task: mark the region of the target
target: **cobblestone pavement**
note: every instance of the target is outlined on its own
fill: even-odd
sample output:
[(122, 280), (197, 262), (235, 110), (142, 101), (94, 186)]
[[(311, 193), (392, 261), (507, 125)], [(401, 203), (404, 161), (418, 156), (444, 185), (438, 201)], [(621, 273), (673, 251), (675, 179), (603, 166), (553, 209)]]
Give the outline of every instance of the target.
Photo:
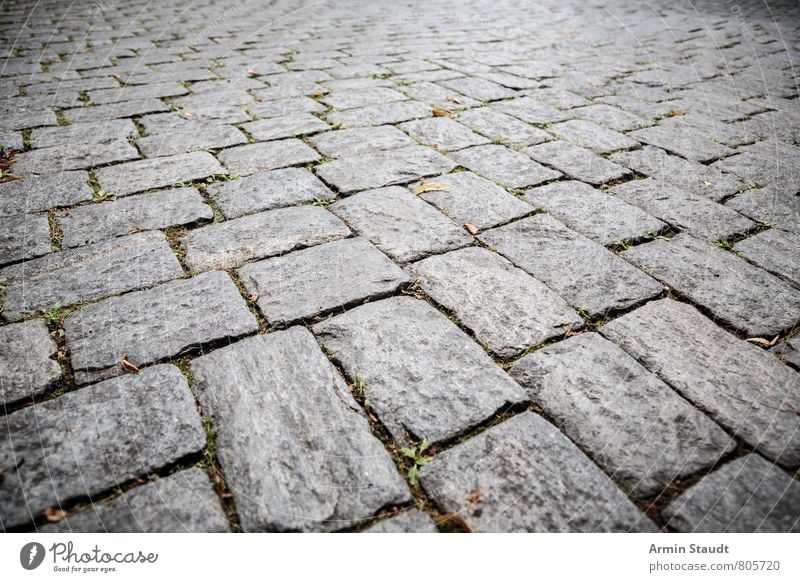
[(0, 8), (1, 69), (0, 324), (0, 530), (13, 531), (800, 531), (800, 216), (800, 13), (795, 2), (466, 1), (462, 2), (221, 0), (39, 2), (9, 1)]

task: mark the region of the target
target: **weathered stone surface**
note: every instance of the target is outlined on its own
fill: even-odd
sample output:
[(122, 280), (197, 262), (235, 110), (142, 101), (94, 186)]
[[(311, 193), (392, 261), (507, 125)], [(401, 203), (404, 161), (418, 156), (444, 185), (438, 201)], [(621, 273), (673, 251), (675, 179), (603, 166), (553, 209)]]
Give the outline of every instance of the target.
[(285, 168), (276, 170), (255, 173), (241, 179), (213, 184), (207, 187), (208, 194), (212, 197), (226, 217), (233, 218), (251, 213), (310, 202), (331, 200), (335, 199), (335, 195), (318, 179), (310, 172), (303, 168)]
[(390, 187), (363, 192), (339, 201), (330, 206), (330, 210), (349, 225), (355, 232), (367, 238), (387, 255), (400, 262), (412, 261), (432, 253), (441, 252), (469, 244), (473, 239), (461, 228), (433, 208), (401, 187)]
[(418, 101), (409, 100), (383, 104), (379, 104), (333, 112), (327, 115), (327, 119), (330, 124), (339, 126), (343, 128), (349, 128), (393, 124), (414, 119), (431, 117), (431, 108)]
[(755, 223), (730, 208), (714, 202), (703, 196), (695, 194), (690, 191), (653, 178), (635, 180), (613, 187), (612, 191), (620, 198), (631, 204), (639, 207), (675, 228), (688, 232), (694, 236), (711, 241), (722, 240), (748, 231), (756, 227)]
[(780, 359), (796, 369), (800, 370), (800, 337), (794, 337), (794, 338), (778, 345), (774, 347), (771, 351), (777, 355)]
[(0, 406), (41, 394), (61, 379), (61, 369), (55, 358), (58, 349), (42, 320), (32, 320), (0, 327)]
[(332, 158), (353, 157), (359, 155), (400, 148), (415, 145), (414, 141), (407, 135), (393, 126), (370, 127), (338, 130), (324, 133), (310, 137), (309, 141), (321, 152), (325, 155)]
[(260, 118), (264, 119), (299, 113), (316, 113), (325, 111), (326, 107), (313, 99), (304, 96), (255, 103), (247, 105), (248, 110)]
[[(526, 411), (436, 456), (422, 472), (422, 484), (429, 496), (446, 512), (457, 512), (470, 526), (473, 531), (500, 532), (654, 532), (657, 528), (625, 496), (622, 491), (573, 444), (553, 426), (537, 415)], [(480, 495), (481, 502), (470, 503), (470, 498), (476, 493)]]
[(150, 158), (173, 155), (197, 150), (216, 149), (248, 143), (245, 135), (235, 127), (224, 125), (203, 125), (185, 129), (175, 129), (171, 131), (137, 139), (137, 143), (144, 155)]
[(152, 137), (161, 134), (179, 131), (197, 135), (201, 133), (211, 126), (240, 123), (250, 121), (251, 117), (240, 106), (224, 104), (209, 108), (202, 108), (191, 111), (185, 111), (150, 114), (140, 118), (140, 123), (147, 135)]
[(68, 146), (83, 143), (94, 143), (101, 147), (101, 141), (111, 138), (118, 141), (126, 140), (130, 136), (138, 135), (136, 127), (130, 119), (117, 119), (73, 124), (66, 126), (49, 127), (32, 130), (30, 138), (33, 147), (40, 148), (59, 146)]
[(212, 155), (206, 152), (194, 152), (190, 153), (132, 162), (101, 168), (96, 171), (97, 180), (102, 190), (115, 195), (122, 196), (151, 189), (171, 186), (184, 182), (203, 179), (216, 174), (223, 174), (228, 173)]
[(0, 217), (0, 265), (36, 257), (50, 252), (51, 246), (49, 222), (46, 216), (27, 215), (19, 214), (6, 217)]
[(57, 303), (64, 307), (82, 301), (92, 300), (127, 291), (156, 284), (183, 275), (183, 270), (169, 246), (162, 232), (148, 232), (108, 241), (85, 248), (68, 250), (13, 265), (0, 270), (0, 278), (7, 279), (3, 315), (10, 320), (17, 319), (25, 313), (50, 308)]
[(590, 121), (617, 131), (629, 131), (643, 127), (648, 124), (648, 121), (638, 116), (619, 108), (602, 103), (597, 103), (590, 105), (574, 109), (571, 113), (582, 119)]
[(709, 419), (614, 344), (592, 332), (568, 339), (525, 356), (509, 372), (528, 392), (531, 397), (562, 430), (632, 494), (640, 498), (659, 494), (673, 480), (688, 476), (715, 463), (719, 458), (735, 449), (736, 442)]
[(0, 184), (0, 216), (7, 216), (16, 214), (37, 212), (60, 206), (68, 206), (92, 199), (92, 189), (88, 186), (89, 176), (87, 172), (76, 171), (27, 178)]
[(585, 149), (563, 141), (553, 141), (524, 149), (524, 153), (538, 162), (552, 166), (556, 168), (572, 178), (596, 185), (602, 184), (619, 179), (629, 174), (629, 170), (604, 158), (598, 156)]
[(800, 234), (800, 197), (783, 183), (776, 183), (767, 187), (756, 190), (750, 190), (739, 195), (728, 202), (728, 206), (757, 221), (766, 223), (772, 226)]
[(435, 117), (426, 119), (407, 122), (400, 125), (399, 127), (420, 143), (437, 149), (441, 151), (452, 151), (476, 145), (481, 145), (489, 143), (488, 139), (477, 134), (453, 119), (441, 117)]
[(776, 229), (771, 229), (743, 240), (733, 246), (733, 250), (737, 252), (758, 266), (792, 281), (800, 286), (800, 235), (790, 233)]
[(716, 326), (692, 307), (672, 300), (653, 302), (602, 327), (601, 333), (622, 347), (689, 400), (708, 411), (722, 425), (770, 458), (790, 467), (800, 466), (800, 417), (795, 413), (800, 407), (800, 376), (784, 365), (771, 354), (753, 345), (738, 339)]
[(583, 319), (557, 295), (541, 283), (496, 254), (481, 248), (470, 247), (426, 259), (411, 266), (411, 270), (421, 277), (421, 286), (435, 301), (448, 309), (484, 343), (495, 353), (504, 358), (513, 357), (528, 348), (583, 326)]
[(553, 123), (569, 119), (570, 115), (556, 109), (533, 97), (522, 97), (492, 105), (493, 108), (513, 116), (527, 123), (540, 124), (546, 124)]
[(420, 82), (400, 87), (400, 90), (411, 97), (436, 108), (453, 109), (463, 109), (479, 105), (480, 103), (457, 92), (432, 82)]
[(350, 378), (361, 377), (365, 386), (365, 394), (376, 414), (398, 442), (407, 443), (411, 440), (426, 438), (431, 443), (450, 439), (485, 420), (499, 410), (525, 399), (522, 390), (465, 334), (427, 303), (407, 297), (397, 297), (361, 306), (314, 326), (313, 330), (323, 345), (342, 365)]
[(664, 223), (636, 207), (630, 205), (614, 196), (603, 193), (582, 182), (572, 181), (561, 181), (526, 191), (523, 199), (535, 208), (544, 210), (558, 219), (569, 227), (604, 245), (620, 241), (637, 239), (651, 233), (656, 233), (667, 227)]
[(560, 177), (561, 173), (542, 166), (523, 154), (498, 145), (477, 146), (449, 154), (459, 165), (463, 165), (477, 174), (496, 182), (508, 188), (520, 188), (539, 184)]
[(410, 279), (406, 274), (366, 240), (361, 238), (351, 238), (332, 242), (248, 265), (239, 270), (241, 280), (247, 289), (258, 296), (257, 305), (270, 324), (287, 323), (353, 304), (364, 299), (389, 294)]
[(377, 104), (408, 100), (406, 96), (392, 89), (384, 87), (372, 87), (368, 89), (355, 89), (339, 91), (335, 91), (320, 98), (320, 101), (335, 109), (341, 110)]
[(328, 125), (317, 117), (309, 113), (296, 113), (288, 115), (250, 122), (240, 126), (257, 141), (264, 141), (299, 136), (316, 133), (330, 129)]
[(379, 522), (367, 529), (364, 533), (438, 533), (435, 523), (428, 515), (416, 509), (413, 509)]
[(744, 188), (745, 184), (736, 178), (709, 167), (668, 154), (662, 150), (651, 146), (646, 146), (639, 150), (617, 153), (608, 158), (617, 163), (630, 168), (645, 175), (674, 185), (695, 194), (704, 196), (718, 202), (724, 198), (733, 194)]
[(88, 508), (72, 514), (60, 522), (40, 528), (43, 533), (219, 533), (230, 531), (230, 526), (221, 509), (219, 500), (212, 487), (208, 476), (200, 468), (191, 468), (135, 488), (106, 502), (94, 504)]
[(598, 154), (607, 153), (622, 149), (637, 147), (638, 142), (625, 135), (610, 129), (595, 124), (589, 121), (579, 120), (570, 120), (549, 126), (547, 130), (560, 138), (576, 145), (587, 148)]
[(408, 502), (411, 494), (382, 445), (371, 433), (369, 424), (341, 378), (322, 352), (313, 336), (304, 328), (295, 328), (249, 338), (196, 359), (190, 364), (198, 397), (217, 430), (217, 451), (227, 483), (234, 495), (241, 524), (246, 531), (305, 531), (336, 530), (371, 517), (385, 506)]
[(450, 171), (456, 166), (450, 159), (429, 148), (421, 146), (412, 146), (388, 151), (375, 152), (336, 160), (316, 167), (317, 175), (325, 181), (338, 189), (340, 193), (345, 193), (411, 182), (420, 178)]
[[(77, 123), (131, 117), (144, 114), (169, 111), (168, 106), (159, 99), (150, 98), (88, 107), (79, 107), (62, 111), (62, 115), (71, 123)], [(55, 119), (51, 126), (56, 124)]]
[(234, 338), (256, 331), (259, 325), (232, 281), (225, 272), (203, 273), (193, 278), (174, 281), (147, 290), (111, 298), (79, 309), (65, 318), (64, 327), (76, 381), (82, 383), (124, 373), (120, 363), (124, 354), (136, 366), (157, 362), (180, 354), (189, 349), (216, 341)]
[(441, 81), (439, 84), (474, 99), (481, 101), (491, 101), (510, 98), (519, 94), (515, 91), (488, 80), (475, 77), (463, 77), (459, 78)]
[(630, 132), (628, 136), (641, 142), (659, 147), (669, 152), (675, 153), (693, 161), (706, 162), (736, 153), (733, 149), (711, 140), (707, 133), (687, 127), (654, 126)]
[(339, 239), (349, 235), (350, 231), (339, 219), (324, 208), (317, 206), (304, 206), (272, 210), (206, 226), (192, 231), (181, 240), (186, 250), (186, 263), (191, 269), (205, 270), (236, 267), (250, 260), (264, 258), (298, 249)]
[(210, 206), (206, 205), (196, 190), (192, 188), (180, 188), (171, 190), (154, 192), (102, 203), (82, 206), (61, 212), (58, 217), (58, 222), (63, 232), (63, 244), (72, 247), (121, 236), (142, 230), (151, 230), (210, 221), (213, 217), (213, 211)]
[(50, 147), (37, 149), (22, 153), (15, 157), (14, 171), (17, 176), (34, 176), (89, 168), (100, 165), (138, 159), (140, 153), (125, 139), (119, 139), (112, 137), (98, 137), (98, 139), (88, 142), (71, 143)]
[(800, 292), (775, 276), (746, 262), (735, 255), (685, 234), (681, 234), (669, 240), (658, 240), (632, 248), (622, 253), (623, 257), (666, 284), (695, 303), (705, 307), (717, 318), (729, 325), (751, 335), (771, 337), (793, 326), (800, 318)]
[(0, 130), (0, 147), (8, 151), (21, 151), (24, 147), (24, 141), (21, 133), (17, 132)]
[(624, 309), (659, 294), (663, 290), (659, 283), (624, 261), (600, 245), (567, 228), (555, 219), (546, 215), (537, 215), (488, 231), (478, 236), (480, 240), (544, 283), (575, 307), (586, 310), (590, 316), (598, 316), (612, 310)]
[(220, 152), (218, 156), (221, 162), (233, 173), (240, 175), (248, 175), (258, 171), (274, 169), (318, 161), (320, 157), (318, 153), (309, 147), (299, 139), (289, 139), (263, 143), (258, 143), (235, 147)]
[(197, 452), (204, 447), (206, 439), (196, 405), (185, 379), (175, 366), (155, 366), (136, 374), (103, 382), (15, 412), (5, 417), (0, 435), (0, 460), (6, 469), (0, 487), (0, 527), (7, 529), (30, 521), (47, 508), (81, 497), (98, 495), (119, 485)]
[(111, 103), (141, 99), (154, 98), (159, 98), (184, 95), (190, 91), (176, 82), (166, 82), (137, 86), (130, 86), (106, 89), (93, 90), (88, 92), (89, 97), (92, 103), (101, 105)]
[(672, 502), (663, 512), (669, 526), (681, 532), (714, 533), (800, 532), (800, 484), (784, 471), (754, 453), (733, 461), (707, 476)]
[(510, 146), (525, 146), (540, 143), (552, 139), (550, 135), (544, 131), (527, 124), (512, 116), (496, 111), (488, 106), (464, 111), (459, 114), (458, 121), (478, 133), (494, 141)]

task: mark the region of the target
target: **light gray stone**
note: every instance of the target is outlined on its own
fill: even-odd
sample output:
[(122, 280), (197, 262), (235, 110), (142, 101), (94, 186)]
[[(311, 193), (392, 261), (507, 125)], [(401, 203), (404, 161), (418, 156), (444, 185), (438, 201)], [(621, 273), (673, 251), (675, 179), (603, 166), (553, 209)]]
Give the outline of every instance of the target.
[(776, 183), (764, 188), (746, 191), (731, 200), (726, 204), (730, 207), (754, 220), (768, 224), (772, 226), (800, 234), (800, 198), (792, 190), (781, 183)]
[(796, 369), (800, 370), (800, 337), (795, 337), (774, 347), (771, 351), (777, 355), (780, 359)]
[(408, 99), (406, 96), (392, 89), (384, 87), (371, 87), (367, 89), (336, 90), (331, 93), (320, 98), (320, 101), (333, 108), (339, 110), (349, 109), (371, 105), (382, 104), (398, 101), (403, 101)]
[(629, 170), (604, 158), (600, 157), (585, 149), (563, 141), (553, 141), (524, 149), (524, 153), (538, 162), (552, 166), (572, 178), (596, 185), (604, 184), (621, 178), (629, 174)]
[(288, 139), (263, 143), (250, 144), (224, 150), (217, 156), (229, 171), (242, 176), (252, 174), (258, 171), (269, 170), (290, 166), (305, 164), (318, 161), (320, 157), (318, 153), (309, 147), (299, 139)]
[(722, 425), (770, 458), (790, 467), (800, 466), (800, 418), (795, 412), (800, 409), (800, 376), (764, 350), (734, 337), (718, 327), (692, 307), (672, 300), (653, 302), (602, 327), (601, 333), (619, 345), (689, 400), (706, 410)]
[(627, 308), (659, 294), (663, 290), (659, 283), (624, 261), (600, 245), (567, 228), (550, 216), (540, 214), (488, 231), (478, 236), (480, 240), (544, 283), (575, 307), (585, 310), (589, 316), (600, 316), (610, 311)]
[(669, 152), (675, 153), (690, 160), (700, 162), (707, 162), (734, 154), (737, 151), (709, 139), (708, 133), (687, 127), (654, 126), (627, 133), (630, 137), (644, 143), (659, 147)]
[(63, 126), (40, 128), (31, 131), (30, 139), (33, 148), (41, 148), (57, 146), (68, 146), (83, 143), (97, 143), (99, 148), (103, 140), (111, 138), (118, 140), (125, 140), (132, 135), (137, 137), (138, 133), (136, 127), (130, 119), (116, 119), (74, 124)]
[(446, 157), (427, 147), (419, 146), (410, 146), (389, 151), (374, 152), (336, 160), (316, 166), (317, 175), (329, 184), (337, 188), (339, 192), (345, 193), (411, 182), (420, 178), (450, 171), (456, 164)]
[(264, 119), (299, 113), (317, 113), (325, 111), (326, 107), (320, 103), (309, 97), (304, 96), (296, 97), (256, 103), (247, 105), (248, 110), (258, 117)]
[(750, 264), (733, 254), (685, 234), (681, 234), (669, 240), (658, 240), (632, 248), (622, 253), (624, 258), (663, 282), (693, 302), (706, 308), (719, 320), (748, 334), (758, 336), (773, 336), (794, 326), (800, 317), (800, 291), (771, 274)]
[(409, 96), (433, 107), (454, 110), (464, 109), (480, 105), (478, 101), (465, 96), (455, 91), (432, 82), (420, 82), (402, 86), (398, 88), (404, 93)]
[(538, 99), (529, 97), (521, 97), (493, 105), (492, 107), (500, 111), (513, 116), (527, 123), (539, 124), (541, 125), (553, 123), (569, 119), (571, 116), (550, 106)]
[(478, 133), (487, 137), (496, 143), (500, 143), (510, 146), (524, 146), (536, 144), (552, 139), (548, 133), (525, 123), (516, 118), (488, 107), (482, 107), (461, 112), (457, 121)]
[(566, 435), (593, 456), (594, 460), (636, 497), (646, 497), (658, 494), (674, 480), (689, 476), (713, 464), (737, 447), (735, 441), (709, 419), (614, 344), (593, 332), (573, 337), (525, 356), (509, 372)]
[(734, 245), (733, 250), (743, 256), (756, 265), (781, 276), (800, 286), (800, 235), (795, 234), (775, 229), (771, 229), (743, 240)]
[(435, 117), (426, 119), (411, 121), (399, 125), (400, 128), (423, 145), (433, 147), (441, 151), (452, 151), (476, 145), (481, 145), (489, 143), (488, 139), (477, 134), (453, 119), (441, 117)]
[(257, 172), (241, 179), (217, 183), (207, 187), (208, 194), (212, 197), (226, 217), (233, 218), (251, 213), (310, 202), (331, 200), (335, 199), (335, 195), (318, 179), (310, 172), (303, 168), (285, 168), (271, 171)]
[(638, 116), (619, 108), (602, 103), (598, 103), (574, 109), (571, 113), (581, 119), (587, 120), (620, 132), (634, 130), (648, 125), (648, 121)]
[(96, 204), (81, 206), (59, 213), (58, 222), (63, 232), (63, 244), (70, 247), (96, 242), (144, 230), (160, 229), (180, 225), (189, 225), (213, 220), (213, 211), (210, 206), (206, 205), (196, 190), (192, 188), (180, 188), (171, 190), (149, 193)]
[(10, 266), (0, 270), (0, 278), (7, 279), (3, 314), (6, 319), (14, 320), (29, 312), (50, 308), (57, 303), (64, 307), (83, 301), (93, 300), (134, 289), (150, 286), (182, 275), (183, 271), (162, 232), (148, 232), (111, 240), (84, 248), (67, 250)]
[(313, 326), (313, 330), (326, 350), (340, 362), (350, 378), (362, 378), (371, 407), (398, 443), (404, 443), (425, 438), (432, 443), (451, 439), (482, 422), (498, 411), (524, 400), (522, 389), (464, 333), (428, 304), (408, 297), (396, 297), (364, 305)]
[(81, 497), (96, 496), (199, 451), (205, 446), (206, 438), (194, 399), (184, 378), (176, 367), (166, 365), (149, 368), (138, 374), (103, 382), (15, 412), (5, 417), (0, 435), (0, 461), (6, 469), (0, 482), (0, 525), (4, 530), (29, 522), (50, 506), (58, 506)]
[(87, 169), (95, 166), (138, 159), (140, 153), (125, 139), (117, 139), (113, 137), (101, 137), (94, 141), (75, 143), (31, 150), (20, 154), (16, 156), (13, 168), (16, 175), (23, 176), (33, 176), (46, 174), (59, 173), (72, 170)]
[[(168, 106), (159, 99), (149, 98), (102, 105), (96, 105), (88, 107), (80, 107), (63, 110), (62, 115), (71, 123), (90, 122), (130, 117), (152, 113), (169, 111)], [(48, 125), (56, 125), (54, 116), (53, 123)]]
[(470, 247), (429, 258), (412, 265), (410, 269), (421, 278), (420, 285), (435, 301), (449, 310), (498, 356), (506, 358), (515, 356), (532, 346), (562, 335), (571, 329), (582, 328), (583, 320), (560, 297), (541, 283), (496, 254), (478, 247)]
[(200, 468), (190, 468), (135, 488), (108, 501), (97, 503), (70, 515), (60, 522), (40, 528), (42, 533), (221, 533), (230, 531), (229, 524), (221, 509), (219, 500), (212, 487), (208, 476)]
[(317, 206), (303, 206), (272, 210), (202, 227), (192, 231), (181, 240), (186, 252), (185, 262), (193, 270), (204, 270), (237, 267), (249, 260), (264, 258), (331, 241), (348, 236), (351, 232), (339, 219), (324, 208)]
[(88, 186), (89, 176), (87, 172), (79, 171), (52, 174), (12, 181), (0, 184), (0, 216), (7, 216), (24, 213), (31, 213), (45, 210), (55, 207), (69, 206), (92, 199), (92, 189)]
[(543, 166), (523, 154), (499, 145), (485, 145), (471, 148), (451, 153), (450, 157), (459, 164), (482, 176), (498, 183), (505, 187), (514, 189), (540, 184), (560, 177), (561, 173)]
[(327, 115), (327, 119), (330, 124), (344, 128), (350, 128), (400, 123), (407, 120), (429, 117), (433, 114), (430, 107), (418, 101), (409, 100), (390, 103), (380, 104), (333, 112)]
[(364, 533), (438, 533), (435, 523), (428, 515), (416, 509), (413, 509), (379, 522), (367, 529)]
[(461, 228), (404, 188), (390, 187), (363, 192), (336, 202), (329, 209), (349, 225), (355, 232), (367, 238), (387, 255), (400, 262), (412, 261), (433, 253), (441, 252), (469, 244), (474, 239)]
[(407, 135), (393, 126), (369, 127), (337, 130), (309, 137), (309, 141), (313, 144), (315, 148), (326, 156), (333, 158), (352, 157), (364, 154), (396, 149), (414, 145), (414, 141)]
[(598, 154), (608, 153), (617, 150), (632, 148), (639, 145), (637, 141), (618, 132), (595, 124), (589, 121), (579, 120), (570, 120), (547, 127), (548, 131), (565, 140), (579, 146), (587, 148)]
[(171, 131), (137, 139), (137, 143), (143, 154), (149, 158), (174, 155), (192, 151), (223, 148), (248, 143), (245, 135), (234, 126), (220, 125), (197, 124), (197, 127), (178, 128)]
[(0, 327), (0, 406), (42, 394), (60, 380), (62, 375), (61, 369), (55, 358), (58, 349), (43, 321), (38, 319)]
[(777, 533), (800, 532), (800, 484), (784, 471), (755, 454), (751, 454), (733, 461), (707, 476), (673, 501), (663, 512), (669, 526), (681, 532), (708, 533), (753, 533), (773, 532)]
[(486, 79), (474, 77), (463, 77), (449, 80), (443, 80), (439, 84), (478, 101), (491, 101), (510, 98), (519, 95), (516, 91), (507, 88)]
[(25, 214), (19, 214), (6, 217), (0, 217), (0, 265), (37, 257), (49, 253), (51, 249), (50, 230), (47, 216), (41, 216)]
[(171, 186), (184, 182), (203, 179), (216, 174), (226, 174), (227, 172), (212, 155), (206, 152), (189, 153), (132, 162), (101, 168), (95, 172), (100, 187), (108, 193), (121, 196), (156, 188)]
[(198, 398), (217, 429), (216, 445), (221, 466), (235, 499), (241, 524), (245, 531), (326, 531), (340, 529), (371, 517), (385, 506), (410, 502), (410, 493), (380, 441), (372, 435), (368, 421), (311, 334), (300, 326), (286, 330), (249, 338), (196, 359), (190, 363)]
[(220, 272), (202, 274), (192, 278), (173, 281), (147, 290), (111, 298), (81, 308), (65, 317), (64, 328), (76, 382), (83, 383), (125, 373), (120, 364), (124, 354), (133, 365), (140, 366), (177, 356), (188, 350), (217, 341), (232, 339), (258, 330), (256, 318), (248, 309), (237, 288), (227, 274)]
[(98, 105), (149, 98), (159, 98), (184, 95), (189, 93), (188, 89), (175, 82), (166, 82), (162, 83), (154, 83), (146, 85), (121, 87), (106, 89), (101, 89), (89, 91), (88, 95), (91, 102)]
[[(617, 486), (556, 428), (540, 417), (530, 412), (524, 412), (436, 456), (422, 472), (422, 484), (431, 499), (444, 511), (458, 513), (475, 532), (656, 532), (656, 527), (627, 498)], [(479, 502), (469, 502), (478, 496)]]
[(409, 280), (407, 275), (365, 239), (351, 238), (332, 242), (263, 261), (249, 264), (239, 270), (241, 280), (247, 289), (258, 296), (257, 305), (270, 324), (289, 323), (348, 306), (369, 298), (387, 295)]
[(241, 127), (246, 131), (257, 141), (265, 141), (305, 135), (316, 133), (330, 129), (326, 123), (317, 117), (309, 113), (294, 113), (288, 115), (245, 123)]

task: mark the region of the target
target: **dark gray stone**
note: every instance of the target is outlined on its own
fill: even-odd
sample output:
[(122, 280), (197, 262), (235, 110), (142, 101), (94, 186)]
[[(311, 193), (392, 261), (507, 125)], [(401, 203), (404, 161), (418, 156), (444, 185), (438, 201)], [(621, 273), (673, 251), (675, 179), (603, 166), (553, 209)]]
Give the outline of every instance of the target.
[(196, 359), (190, 363), (198, 398), (217, 429), (217, 451), (227, 483), (234, 495), (241, 524), (245, 531), (326, 531), (340, 529), (371, 517), (385, 506), (410, 502), (410, 492), (381, 443), (372, 435), (368, 421), (348, 391), (345, 383), (321, 351), (313, 336), (300, 326), (286, 330), (249, 338)]
[(540, 184), (560, 177), (561, 173), (538, 164), (525, 155), (500, 145), (486, 145), (471, 148), (451, 153), (450, 157), (459, 164), (482, 176), (498, 183), (505, 187), (514, 189)]
[(59, 365), (55, 358), (58, 349), (43, 321), (38, 319), (0, 327), (0, 406), (24, 399), (36, 396), (44, 392), (61, 379), (62, 373)]
[(0, 216), (7, 216), (16, 214), (37, 212), (56, 207), (69, 206), (92, 199), (92, 189), (88, 186), (89, 176), (87, 172), (76, 171), (59, 174), (52, 174), (12, 181), (0, 184)]
[(88, 95), (91, 102), (99, 105), (141, 99), (170, 97), (188, 94), (189, 90), (175, 82), (166, 82), (164, 83), (155, 83), (146, 85), (121, 87), (106, 89), (101, 89), (89, 91)]
[(733, 250), (743, 256), (756, 265), (781, 276), (795, 283), (800, 285), (800, 236), (795, 234), (775, 229), (771, 229), (743, 240), (734, 245)]
[(353, 157), (363, 154), (375, 153), (380, 151), (391, 150), (415, 145), (414, 141), (408, 136), (393, 126), (379, 126), (377, 127), (370, 127), (338, 130), (324, 133), (310, 137), (309, 141), (324, 155), (332, 158)]
[(379, 522), (367, 529), (364, 533), (438, 533), (435, 523), (428, 515), (416, 509), (413, 509)]
[(220, 152), (218, 156), (221, 162), (233, 173), (240, 175), (248, 175), (258, 171), (275, 169), (289, 166), (305, 164), (318, 161), (320, 157), (318, 153), (309, 147), (299, 139), (289, 139), (263, 143), (258, 143), (235, 147)]
[(572, 178), (596, 185), (604, 184), (621, 178), (629, 174), (629, 170), (604, 158), (598, 156), (585, 149), (563, 141), (554, 141), (527, 148), (523, 152), (538, 162), (552, 166), (556, 168)]
[[(556, 428), (540, 417), (530, 412), (524, 412), (436, 456), (422, 472), (422, 484), (429, 496), (443, 511), (456, 513), (467, 522), (474, 532), (656, 532), (656, 527), (625, 496), (617, 486)], [(479, 501), (469, 502), (477, 497)]]
[(204, 179), (215, 174), (226, 174), (227, 172), (212, 155), (206, 152), (189, 153), (132, 162), (101, 168), (95, 172), (100, 187), (105, 191), (115, 195), (122, 196), (151, 189), (172, 186), (185, 182)]
[(314, 326), (313, 330), (326, 350), (341, 362), (349, 378), (362, 378), (370, 405), (397, 442), (405, 444), (412, 440), (426, 438), (432, 443), (450, 439), (482, 422), (499, 410), (524, 400), (522, 390), (465, 334), (427, 303), (407, 297), (397, 297), (361, 306)]
[(601, 333), (622, 347), (689, 400), (706, 410), (722, 425), (770, 458), (790, 467), (800, 466), (800, 418), (796, 413), (800, 406), (797, 388), (800, 384), (800, 376), (784, 365), (771, 354), (756, 346), (738, 339), (716, 326), (692, 307), (672, 300), (662, 300), (649, 304), (602, 327)]
[(205, 446), (206, 438), (193, 396), (184, 378), (176, 367), (166, 365), (149, 368), (138, 374), (103, 382), (15, 412), (5, 417), (0, 435), (0, 460), (6, 469), (0, 482), (0, 524), (4, 530), (29, 522), (50, 506), (58, 506), (81, 497), (96, 496), (199, 451)]
[(317, 117), (309, 113), (295, 113), (287, 115), (261, 120), (243, 124), (241, 127), (246, 131), (257, 141), (265, 141), (299, 136), (316, 133), (330, 129), (328, 125)]
[[(159, 99), (150, 98), (96, 106), (72, 108), (62, 111), (62, 115), (71, 123), (80, 123), (131, 117), (145, 114), (170, 111), (168, 106)], [(55, 122), (48, 125), (57, 125)]]
[(739, 195), (728, 202), (728, 206), (757, 221), (779, 228), (800, 234), (800, 198), (792, 190), (781, 183), (776, 183), (767, 187), (756, 190), (750, 190)]
[(751, 454), (733, 461), (707, 476), (673, 501), (663, 512), (669, 526), (681, 532), (708, 533), (753, 533), (773, 532), (777, 533), (800, 532), (800, 484), (784, 471), (755, 454)]
[(82, 143), (90, 143), (97, 144), (97, 147), (102, 147), (102, 142), (110, 138), (119, 141), (126, 140), (130, 135), (137, 136), (138, 132), (133, 122), (128, 119), (117, 119), (73, 124), (66, 126), (50, 127), (32, 130), (30, 138), (33, 147), (40, 148), (59, 146), (69, 146)]
[(16, 175), (23, 176), (33, 176), (45, 174), (60, 173), (72, 170), (87, 169), (95, 166), (138, 159), (140, 153), (125, 139), (117, 139), (113, 137), (100, 137), (95, 141), (74, 143), (32, 150), (17, 155), (13, 169)]
[(47, 217), (25, 214), (19, 214), (6, 217), (0, 217), (0, 265), (36, 257), (50, 252), (51, 246), (49, 222)]
[(463, 125), (452, 119), (443, 117), (436, 117), (403, 123), (399, 127), (420, 143), (437, 149), (441, 151), (451, 151), (465, 148), (470, 146), (488, 144), (489, 140), (475, 133)]
[(669, 152), (675, 153), (690, 160), (701, 162), (707, 162), (736, 153), (735, 150), (709, 139), (708, 134), (691, 128), (684, 127), (654, 126), (630, 132), (628, 136), (641, 142), (659, 147)]
[(733, 254), (682, 233), (670, 240), (658, 240), (632, 248), (622, 253), (623, 257), (652, 275), (695, 303), (704, 307), (723, 322), (751, 335), (770, 337), (792, 327), (800, 318), (800, 292), (775, 276), (750, 264)]
[(771, 351), (777, 355), (780, 359), (796, 369), (800, 370), (800, 337), (795, 337), (774, 347)]
[(125, 373), (120, 364), (124, 354), (133, 365), (140, 366), (177, 356), (190, 349), (254, 332), (258, 329), (257, 321), (246, 305), (237, 288), (227, 274), (220, 272), (202, 274), (192, 278), (173, 281), (147, 290), (107, 299), (81, 308), (65, 317), (64, 326), (76, 382), (83, 383)]
[(179, 128), (171, 131), (137, 139), (137, 143), (143, 154), (150, 158), (179, 154), (192, 151), (223, 148), (247, 143), (246, 137), (235, 127), (224, 125), (199, 125), (195, 127), (183, 129)]

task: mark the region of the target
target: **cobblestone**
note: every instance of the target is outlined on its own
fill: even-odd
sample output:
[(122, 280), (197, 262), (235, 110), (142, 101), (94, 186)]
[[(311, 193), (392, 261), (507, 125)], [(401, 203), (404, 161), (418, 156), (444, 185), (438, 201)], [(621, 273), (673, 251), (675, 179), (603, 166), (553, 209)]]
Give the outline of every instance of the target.
[(22, 399), (38, 396), (61, 379), (62, 371), (55, 358), (57, 351), (57, 347), (42, 320), (28, 321), (0, 327), (0, 407)]

